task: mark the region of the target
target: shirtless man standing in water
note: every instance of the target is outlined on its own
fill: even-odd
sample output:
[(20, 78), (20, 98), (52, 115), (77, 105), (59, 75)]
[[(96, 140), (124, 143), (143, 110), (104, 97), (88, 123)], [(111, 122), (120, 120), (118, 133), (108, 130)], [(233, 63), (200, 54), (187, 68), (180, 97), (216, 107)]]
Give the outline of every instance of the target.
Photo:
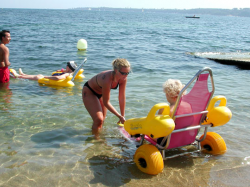
[(0, 48), (0, 83), (5, 83), (9, 82), (9, 77), (10, 73), (8, 67), (12, 64), (9, 61), (9, 50), (7, 46), (6, 48), (6, 44), (9, 44), (10, 40), (11, 40), (10, 31), (6, 30), (2, 30), (1, 32), (0, 30), (0, 41), (1, 39)]

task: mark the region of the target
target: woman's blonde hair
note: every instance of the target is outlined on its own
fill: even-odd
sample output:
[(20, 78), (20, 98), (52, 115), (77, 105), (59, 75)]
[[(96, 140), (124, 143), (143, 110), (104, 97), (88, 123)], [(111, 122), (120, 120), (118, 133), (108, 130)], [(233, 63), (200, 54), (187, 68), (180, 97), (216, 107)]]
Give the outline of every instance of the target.
[(180, 80), (174, 79), (168, 79), (163, 85), (163, 92), (164, 92), (170, 96), (171, 97), (178, 97), (179, 94), (182, 89), (185, 85), (182, 84)]
[(119, 70), (123, 67), (130, 67), (130, 65), (129, 61), (125, 60), (127, 59), (120, 58), (116, 58), (118, 59), (113, 60), (112, 64), (113, 68), (114, 71), (115, 69)]

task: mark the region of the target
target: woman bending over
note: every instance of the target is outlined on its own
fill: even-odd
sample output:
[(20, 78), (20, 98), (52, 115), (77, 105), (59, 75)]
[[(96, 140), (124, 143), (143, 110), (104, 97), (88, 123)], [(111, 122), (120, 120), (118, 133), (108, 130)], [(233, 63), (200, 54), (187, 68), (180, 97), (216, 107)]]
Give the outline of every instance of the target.
[[(85, 107), (89, 113), (93, 120), (93, 124), (92, 129), (93, 134), (97, 135), (99, 131), (102, 127), (105, 117), (106, 117), (107, 109), (119, 118), (118, 122), (125, 123), (125, 104), (126, 100), (125, 96), (125, 92), (127, 80), (127, 77), (130, 72), (130, 63), (125, 59), (116, 59), (112, 62), (113, 70), (104, 71), (96, 75), (86, 82), (83, 87), (82, 93), (82, 97)], [(119, 86), (119, 97), (120, 113), (114, 108), (110, 102), (110, 89), (117, 89)]]

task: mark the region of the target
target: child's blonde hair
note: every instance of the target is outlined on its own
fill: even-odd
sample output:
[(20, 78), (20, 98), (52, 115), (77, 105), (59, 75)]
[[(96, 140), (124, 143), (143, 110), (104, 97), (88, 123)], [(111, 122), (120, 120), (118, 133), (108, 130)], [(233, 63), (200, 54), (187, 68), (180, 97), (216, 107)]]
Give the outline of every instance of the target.
[(170, 96), (171, 97), (178, 97), (179, 94), (182, 89), (185, 85), (182, 84), (180, 80), (174, 79), (168, 79), (163, 85), (163, 92), (164, 92)]

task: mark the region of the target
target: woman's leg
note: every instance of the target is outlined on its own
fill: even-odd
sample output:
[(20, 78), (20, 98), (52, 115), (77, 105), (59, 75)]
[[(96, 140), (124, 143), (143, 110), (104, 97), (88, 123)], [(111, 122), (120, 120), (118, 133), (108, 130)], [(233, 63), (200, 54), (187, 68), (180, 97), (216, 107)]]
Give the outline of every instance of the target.
[(27, 75), (23, 73), (21, 68), (19, 68), (19, 74), (22, 75)]
[(14, 75), (14, 77), (19, 78), (25, 79), (36, 80), (43, 78), (44, 78), (44, 76), (40, 74), (36, 75), (28, 75), (23, 73), (21, 69), (22, 68), (19, 69), (20, 75), (18, 74), (17, 73), (13, 68), (12, 70), (11, 68), (10, 73)]
[(85, 107), (89, 113), (93, 120), (93, 124), (92, 129), (93, 134), (98, 135), (99, 132), (102, 127), (104, 119), (103, 111), (101, 105), (101, 104), (99, 100), (96, 95), (94, 95), (92, 91), (88, 88), (85, 86), (84, 85), (82, 92), (82, 96), (83, 102), (85, 106)]
[(44, 78), (44, 76), (40, 74), (38, 75), (28, 75), (25, 74), (17, 76), (17, 78), (27, 79), (32, 80), (37, 80), (43, 78)]

